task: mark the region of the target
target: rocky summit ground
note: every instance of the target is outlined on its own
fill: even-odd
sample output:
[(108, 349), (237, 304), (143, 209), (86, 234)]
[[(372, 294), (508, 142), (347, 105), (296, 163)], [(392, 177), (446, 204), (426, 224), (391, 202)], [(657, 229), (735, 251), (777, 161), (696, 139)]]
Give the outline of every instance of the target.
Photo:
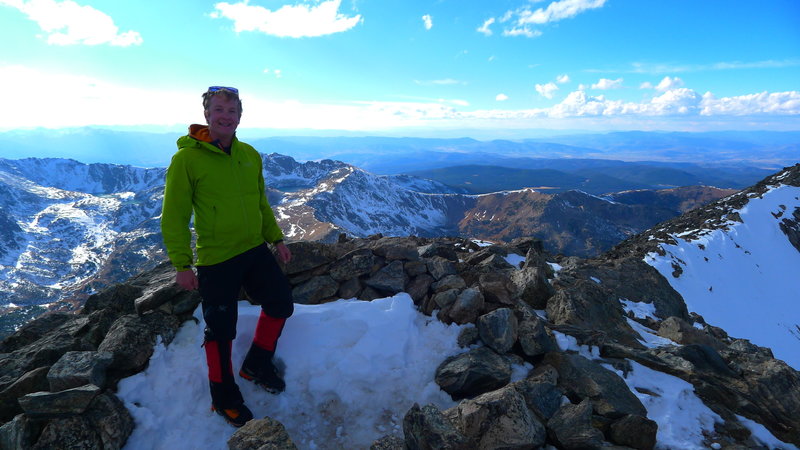
[[(404, 415), (402, 435), (388, 435), (372, 444), (375, 449), (480, 448), (658, 448), (659, 423), (651, 419), (638, 394), (658, 395), (652, 391), (635, 392), (625, 383), (624, 374), (639, 366), (682, 379), (720, 419), (703, 437), (703, 445), (712, 448), (752, 448), (758, 444), (744, 420), (760, 424), (781, 441), (800, 446), (800, 374), (764, 349), (732, 336), (689, 313), (681, 297), (658, 272), (636, 256), (621, 254), (588, 260), (574, 257), (555, 260), (536, 239), (522, 238), (507, 244), (482, 246), (465, 239), (374, 236), (355, 240), (342, 235), (337, 243), (295, 242), (289, 245), (295, 257), (286, 268), (297, 303), (316, 304), (346, 297), (368, 301), (407, 291), (420, 311), (447, 323), (468, 324), (458, 341), (470, 350), (443, 361), (436, 373), (436, 383), (460, 403), (444, 412), (432, 405), (415, 405)], [(0, 448), (122, 448), (136, 424), (114, 392), (119, 381), (146, 368), (158, 336), (168, 346), (183, 322), (190, 319), (199, 302), (198, 294), (182, 291), (174, 284), (172, 268), (166, 263), (90, 297), (79, 313), (51, 313), (30, 322), (0, 344)], [(228, 445), (234, 449), (295, 448), (290, 436), (275, 417), (253, 421), (233, 435)], [(511, 382), (511, 365), (526, 362), (535, 367), (523, 380)], [(653, 313), (643, 318), (623, 307), (622, 301), (649, 308)]]

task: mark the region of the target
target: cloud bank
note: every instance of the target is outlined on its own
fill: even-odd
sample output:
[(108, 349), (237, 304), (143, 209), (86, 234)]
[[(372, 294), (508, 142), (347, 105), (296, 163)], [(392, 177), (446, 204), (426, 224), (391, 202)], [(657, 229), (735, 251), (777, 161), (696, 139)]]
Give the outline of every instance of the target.
[(221, 2), (214, 5), (215, 11), (209, 15), (213, 18), (223, 18), (233, 20), (235, 32), (252, 31), (279, 37), (299, 38), (306, 37), (317, 37), (347, 31), (353, 28), (361, 22), (361, 15), (349, 16), (339, 13), (341, 0), (332, 0), (322, 1), (314, 6), (307, 4), (286, 5), (274, 11), (260, 6), (253, 6), (246, 0), (236, 3)]
[(123, 47), (142, 44), (143, 40), (139, 32), (133, 31), (120, 32), (110, 16), (90, 6), (83, 6), (71, 0), (58, 1), (52, 0), (0, 0), (0, 5), (10, 6), (25, 14), (29, 19), (37, 23), (47, 36), (47, 43), (53, 45), (101, 45), (105, 44)]
[(551, 2), (547, 7), (532, 10), (530, 6), (526, 6), (513, 10), (509, 10), (502, 16), (498, 18), (488, 18), (476, 31), (490, 37), (493, 33), (490, 28), (495, 22), (504, 23), (503, 36), (523, 36), (531, 38), (544, 34), (541, 30), (532, 28), (574, 17), (588, 10), (600, 8), (605, 4), (606, 0), (559, 0)]

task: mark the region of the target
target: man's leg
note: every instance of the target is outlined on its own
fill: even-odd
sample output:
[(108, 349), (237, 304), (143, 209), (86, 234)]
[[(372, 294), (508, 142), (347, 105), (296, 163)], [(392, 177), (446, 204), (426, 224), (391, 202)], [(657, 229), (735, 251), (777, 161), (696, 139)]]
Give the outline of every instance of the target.
[(278, 339), (282, 332), (286, 320), (293, 312), (293, 304), (290, 285), (269, 248), (265, 244), (248, 253), (252, 260), (245, 274), (243, 285), (251, 300), (261, 305), (262, 309), (256, 328), (253, 341), (240, 371), (240, 376), (252, 381), (273, 393), (277, 393), (285, 390), (285, 383), (272, 362)]
[(233, 375), (231, 356), (232, 342), (236, 335), (236, 325), (238, 317), (237, 300), (241, 283), (241, 262), (234, 258), (217, 265), (198, 267), (198, 277), (204, 317), (206, 324), (204, 346), (207, 358), (209, 383), (213, 409), (223, 416), (235, 426), (240, 426), (252, 418), (252, 414), (244, 405), (243, 399)]

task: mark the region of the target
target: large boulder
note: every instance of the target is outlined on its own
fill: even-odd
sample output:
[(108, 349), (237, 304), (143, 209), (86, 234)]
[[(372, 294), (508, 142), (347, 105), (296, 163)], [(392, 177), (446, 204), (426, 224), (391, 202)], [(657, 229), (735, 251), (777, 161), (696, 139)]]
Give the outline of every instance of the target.
[(445, 413), (462, 433), (477, 443), (477, 448), (482, 449), (517, 448), (538, 448), (545, 444), (546, 432), (545, 428), (539, 420), (528, 408), (524, 397), (512, 386), (483, 394), (471, 400), (465, 400)]
[(487, 347), (479, 347), (468, 352), (447, 358), (436, 370), (435, 381), (441, 388), (456, 400), (472, 397), (505, 386), (510, 380), (512, 371), (510, 362)]
[(547, 423), (548, 434), (558, 448), (569, 449), (595, 449), (605, 446), (603, 433), (592, 426), (592, 404), (587, 398), (577, 405), (569, 404), (563, 405)]
[(261, 449), (280, 450), (296, 450), (297, 448), (293, 442), (282, 424), (276, 420), (266, 416), (265, 418), (252, 420), (248, 422), (233, 434), (227, 442), (229, 450), (257, 450)]
[(430, 404), (421, 408), (417, 403), (404, 415), (403, 424), (403, 430), (405, 438), (405, 447), (409, 450), (468, 450), (474, 448), (474, 444), (447, 419), (435, 405)]
[(517, 340), (518, 334), (518, 321), (513, 311), (508, 308), (500, 308), (484, 315), (478, 318), (477, 325), (481, 339), (485, 344), (500, 354), (509, 352)]
[(569, 398), (589, 399), (595, 412), (600, 415), (615, 419), (620, 418), (629, 414), (647, 416), (647, 411), (640, 401), (632, 392), (624, 380), (615, 373), (605, 368), (596, 362), (577, 354), (559, 353), (550, 353), (545, 356), (544, 362), (557, 370), (559, 375), (559, 385)]

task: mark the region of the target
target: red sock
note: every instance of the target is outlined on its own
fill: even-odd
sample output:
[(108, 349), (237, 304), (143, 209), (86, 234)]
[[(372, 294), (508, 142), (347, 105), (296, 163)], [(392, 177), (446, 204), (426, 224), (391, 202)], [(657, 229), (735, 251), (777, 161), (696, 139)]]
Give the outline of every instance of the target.
[(232, 378), (233, 370), (230, 356), (232, 347), (232, 341), (219, 342), (217, 341), (206, 341), (204, 345), (207, 360), (208, 370), (208, 377), (210, 381), (217, 383), (222, 383), (225, 375), (228, 375), (228, 378)]
[(286, 319), (284, 318), (275, 318), (267, 315), (262, 311), (261, 311), (255, 331), (253, 343), (262, 349), (274, 352), (276, 347), (277, 341), (282, 332)]

